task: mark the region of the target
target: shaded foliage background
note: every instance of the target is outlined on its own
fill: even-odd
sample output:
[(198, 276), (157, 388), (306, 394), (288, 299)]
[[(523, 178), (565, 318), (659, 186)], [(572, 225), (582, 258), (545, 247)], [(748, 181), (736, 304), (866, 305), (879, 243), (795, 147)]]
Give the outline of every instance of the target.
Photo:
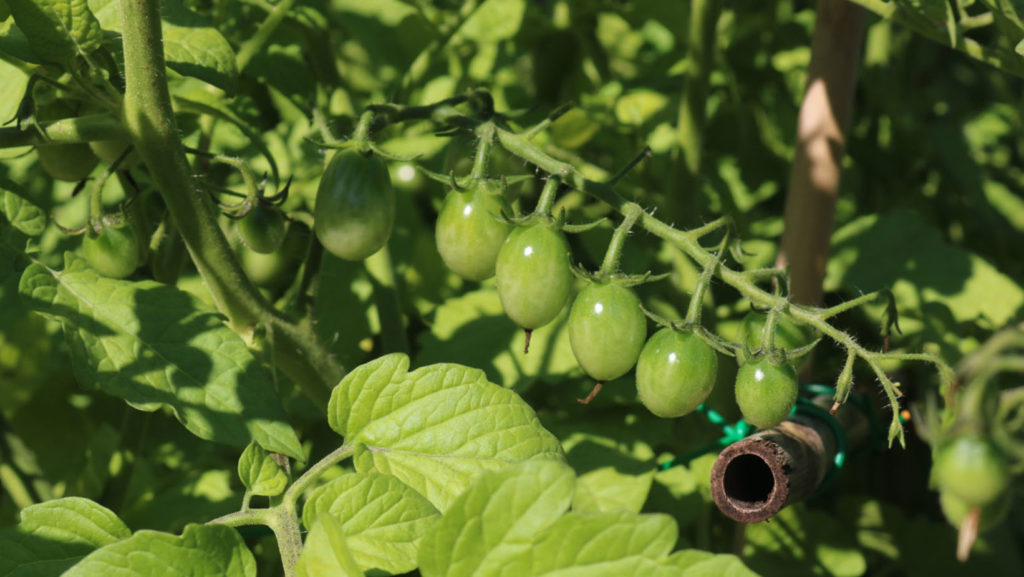
[[(423, 105), (480, 86), (493, 92), (497, 108), (527, 126), (566, 102), (576, 105), (539, 138), (555, 156), (578, 163), (590, 178), (606, 178), (646, 145), (655, 153), (619, 186), (624, 195), (649, 207), (667, 207), (671, 196), (697, 197), (701, 212), (668, 215), (678, 223), (703, 223), (721, 214), (732, 214), (750, 258), (741, 266), (752, 269), (773, 264), (783, 226), (782, 211), (814, 20), (813, 1), (726, 4), (720, 20), (708, 101), (705, 170), (697, 190), (681, 190), (676, 127), (681, 92), (690, 67), (685, 57), (687, 2), (658, 0), (508, 0), (423, 2), (392, 0), (333, 0), (301, 3), (236, 79), (212, 78), (230, 96), (222, 99), (195, 78), (173, 79), (185, 142), (198, 145), (203, 105), (240, 119), (251, 134), (222, 119), (213, 126), (211, 149), (245, 158), (261, 171), (272, 169), (251, 135), (273, 156), (279, 173), (294, 178), (287, 210), (294, 215), (310, 211), (324, 158), (313, 110), (323, 112), (333, 133), (346, 136), (364, 106), (389, 101)], [(522, 335), (503, 314), (492, 282), (464, 283), (445, 269), (433, 245), (433, 222), (445, 188), (395, 161), (392, 176), (400, 192), (396, 230), (390, 243), (407, 342), (416, 366), (447, 360), (481, 368), (491, 381), (522, 392), (561, 441), (580, 478), (574, 505), (579, 511), (620, 509), (671, 512), (682, 526), (684, 544), (719, 552), (741, 547), (749, 566), (764, 575), (963, 574), (1020, 575), (1021, 516), (985, 537), (970, 565), (952, 566), (954, 534), (939, 515), (936, 494), (927, 490), (929, 449), (912, 435), (907, 451), (865, 452), (852, 458), (838, 484), (822, 497), (747, 530), (745, 543), (736, 541), (733, 524), (714, 511), (706, 485), (713, 456), (657, 473), (654, 464), (708, 442), (717, 432), (697, 415), (670, 422), (651, 417), (637, 402), (631, 374), (608, 386), (592, 407), (578, 407), (574, 400), (590, 387), (570, 354), (564, 317), (535, 333), (531, 355), (522, 355)], [(1024, 263), (1018, 254), (1024, 229), (1022, 81), (922, 38), (886, 20), (871, 19), (868, 28), (826, 282), (827, 304), (891, 285), (902, 313), (898, 347), (938, 351), (951, 363), (972, 350), (992, 331), (1024, 316)], [(192, 437), (163, 412), (139, 414), (114, 398), (77, 386), (56, 327), (16, 302), (20, 265), (4, 252), (0, 273), (0, 459), (28, 480), (36, 498), (85, 495), (117, 511), (130, 527), (171, 530), (236, 509), (242, 492), (234, 473), (236, 451)], [(324, 256), (311, 317), (347, 368), (395, 348), (383, 339), (379, 313), (388, 265), (376, 259), (354, 264)], [(672, 271), (670, 279), (638, 289), (648, 308), (679, 319), (698, 272), (681, 253), (638, 233), (626, 244), (625, 272)], [(375, 135), (384, 148), (436, 171), (468, 171), (473, 143), (469, 136), (438, 137), (427, 124), (411, 124)], [(43, 178), (33, 156), (5, 150), (0, 177), (15, 180), (64, 227), (86, 219), (83, 198), (70, 198), (72, 185)], [(191, 0), (188, 7), (208, 16), (236, 50), (254, 32), (266, 13), (262, 2)], [(290, 418), (315, 457), (337, 441), (316, 409), (282, 380)], [(269, 294), (284, 301), (302, 254), (272, 260), (239, 248), (243, 264)], [(704, 319), (730, 338), (748, 307), (727, 287), (715, 286)], [(598, 266), (611, 229), (606, 226), (572, 238), (574, 259), (592, 270)], [(52, 223), (39, 239), (39, 259), (55, 267), (79, 241), (62, 236)], [(839, 318), (865, 344), (877, 339), (879, 308)], [(843, 362), (842, 351), (821, 346), (810, 379), (830, 384)], [(929, 369), (895, 368), (911, 402), (935, 384)], [(609, 209), (570, 192), (558, 202), (578, 220), (605, 215)], [(733, 362), (723, 362), (714, 402), (725, 414), (737, 415), (730, 403)], [(18, 101), (16, 82), (0, 82), (0, 118), (11, 118)], [(527, 166), (496, 152), (491, 174), (524, 174)], [(212, 165), (206, 178), (222, 186), (238, 186), (239, 176), (223, 166)], [(531, 207), (540, 185), (534, 179), (515, 187), (521, 208)], [(209, 298), (193, 270), (178, 283), (204, 300)], [(0, 525), (14, 522), (17, 508), (1, 494)], [(856, 375), (872, 400), (877, 400), (871, 374)], [(15, 78), (10, 65), (0, 61), (0, 74)]]

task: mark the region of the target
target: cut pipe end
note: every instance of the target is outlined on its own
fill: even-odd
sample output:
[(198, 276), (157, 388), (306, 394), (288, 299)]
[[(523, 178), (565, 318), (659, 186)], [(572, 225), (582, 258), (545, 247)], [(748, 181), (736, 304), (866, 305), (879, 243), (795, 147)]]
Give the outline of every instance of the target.
[(776, 444), (762, 442), (737, 442), (724, 449), (712, 468), (711, 477), (712, 497), (721, 512), (735, 521), (746, 523), (754, 523), (766, 520), (780, 511), (787, 503), (790, 491), (788, 474), (785, 456)]

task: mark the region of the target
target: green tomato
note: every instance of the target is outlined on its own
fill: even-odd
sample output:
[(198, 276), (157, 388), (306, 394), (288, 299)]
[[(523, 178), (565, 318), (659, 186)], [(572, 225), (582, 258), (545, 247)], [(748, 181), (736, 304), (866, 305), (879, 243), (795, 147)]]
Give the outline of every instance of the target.
[(762, 429), (774, 427), (785, 420), (795, 405), (798, 393), (797, 375), (793, 366), (789, 363), (775, 364), (767, 358), (760, 358), (743, 363), (737, 373), (735, 389), (736, 401), (746, 421)]
[[(92, 141), (87, 144), (92, 152), (102, 161), (108, 164), (114, 163), (131, 145), (129, 138), (120, 138), (122, 139), (99, 141)], [(133, 150), (124, 159), (118, 167), (122, 169), (129, 168), (137, 164), (139, 160), (137, 152)]]
[(281, 210), (274, 206), (257, 203), (242, 219), (238, 221), (236, 230), (243, 244), (251, 250), (258, 253), (267, 254), (274, 252), (281, 244), (285, 236), (286, 228), (285, 216)]
[[(979, 531), (986, 531), (999, 525), (1006, 517), (1012, 505), (1012, 491), (1004, 491), (992, 501), (980, 506)], [(943, 513), (949, 523), (954, 527), (959, 528), (970, 511), (974, 506), (948, 491), (942, 491), (940, 495), (940, 505)]]
[(395, 199), (387, 167), (378, 155), (367, 155), (350, 148), (339, 151), (332, 157), (319, 183), (314, 210), (316, 236), (327, 251), (342, 259), (356, 261), (363, 260), (380, 250), (387, 242), (393, 226), (395, 215)]
[(717, 352), (693, 333), (677, 331), (670, 328), (662, 328), (648, 340), (641, 353), (636, 366), (636, 382), (640, 400), (653, 414), (665, 418), (680, 417), (693, 411), (710, 395), (716, 381), (718, 365)]
[(81, 143), (74, 144), (58, 144), (37, 146), (38, 159), (42, 168), (54, 179), (68, 181), (77, 182), (87, 178), (98, 163), (97, 157), (93, 154), (88, 145)]
[(948, 493), (971, 505), (985, 505), (997, 499), (1009, 486), (1010, 476), (1009, 466), (1006, 459), (992, 442), (977, 434), (965, 434), (941, 445), (935, 452), (932, 472), (933, 478), (942, 492)]
[[(779, 317), (776, 324), (775, 345), (777, 349), (791, 350), (803, 347), (813, 342), (809, 328), (798, 324), (787, 317)], [(756, 350), (768, 346), (763, 341), (763, 328), (767, 318), (766, 314), (752, 311), (743, 318), (740, 330), (740, 340), (749, 350)], [(803, 369), (810, 360), (810, 354), (801, 357), (795, 361), (795, 367), (798, 371)]]
[(310, 230), (296, 220), (287, 229), (284, 240), (279, 250), (266, 254), (257, 253), (244, 247), (238, 247), (241, 264), (248, 277), (256, 284), (261, 287), (273, 290), (280, 288), (295, 278), (296, 270), (304, 258), (308, 248)]
[(129, 226), (124, 226), (119, 228), (106, 226), (96, 235), (87, 234), (82, 243), (82, 249), (83, 255), (92, 268), (105, 277), (117, 279), (122, 279), (132, 275), (139, 263), (138, 240)]
[(502, 195), (490, 192), (483, 186), (475, 186), (468, 191), (464, 192), (453, 190), (447, 194), (437, 220), (435, 234), (438, 251), (448, 268), (465, 279), (478, 282), (494, 276), (498, 255), (512, 226), (493, 217), (508, 207)]
[[(52, 144), (40, 145), (36, 148), (41, 167), (54, 179), (67, 181), (78, 182), (86, 178), (98, 164), (98, 160), (86, 143), (76, 143), (74, 144)], [(75, 101), (57, 100), (44, 105), (38, 106), (35, 112), (37, 118), (43, 122), (58, 120), (75, 116), (78, 105)]]
[(505, 312), (516, 323), (529, 331), (543, 326), (552, 321), (564, 307), (570, 291), (572, 280), (569, 246), (562, 233), (542, 223), (517, 228), (508, 235), (498, 254), (496, 265), (496, 277), (498, 293)]
[(599, 382), (606, 382), (624, 375), (635, 365), (643, 348), (646, 335), (646, 319), (639, 300), (631, 289), (614, 283), (591, 283), (578, 294), (571, 308), (568, 323), (571, 348), (581, 368), (591, 377)]

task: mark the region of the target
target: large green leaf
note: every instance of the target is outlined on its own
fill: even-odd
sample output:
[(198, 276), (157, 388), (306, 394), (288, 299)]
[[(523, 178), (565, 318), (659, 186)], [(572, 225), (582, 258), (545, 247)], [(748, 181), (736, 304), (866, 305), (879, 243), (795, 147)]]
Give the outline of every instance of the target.
[(423, 495), (442, 511), (483, 471), (534, 458), (559, 459), (563, 457), (558, 440), (541, 425), (532, 409), (515, 393), (488, 382), (482, 371), (454, 364), (434, 364), (408, 373), (409, 360), (404, 354), (390, 354), (356, 368), (333, 391), (328, 410), (329, 425), (356, 449), (354, 463), (358, 471), (374, 470), (394, 475)]
[(273, 384), (240, 337), (223, 324), (221, 317), (187, 293), (176, 288), (151, 281), (130, 282), (102, 278), (83, 261), (68, 252), (64, 271), (57, 271), (35, 262), (22, 275), (19, 291), (29, 308), (63, 322), (77, 378), (83, 383), (122, 398), (139, 409), (151, 411), (166, 405), (195, 436), (243, 447), (253, 439), (267, 450), (303, 460), (303, 452), (294, 431), (287, 421)]
[(556, 521), (569, 508), (575, 485), (574, 473), (568, 466), (555, 462), (535, 461), (502, 471), (485, 473), (443, 514), (442, 519), (421, 545), (420, 560), (421, 572), (428, 577), (438, 575), (453, 577), (492, 574), (513, 559), (528, 553), (536, 534)]
[(640, 512), (651, 489), (656, 470), (653, 451), (645, 442), (634, 442), (629, 451), (618, 445), (615, 437), (578, 432), (569, 434), (563, 441), (563, 448), (566, 452), (568, 462), (576, 471), (579, 476), (573, 504), (574, 511), (589, 513), (616, 511)]
[(860, 217), (837, 231), (832, 238), (833, 254), (827, 265), (826, 290), (846, 288), (852, 292), (877, 290), (892, 287), (901, 310), (919, 310), (927, 303), (933, 302), (947, 306), (957, 321), (974, 321), (984, 317), (994, 326), (1001, 326), (1014, 316), (1024, 303), (1024, 290), (987, 261), (968, 251), (949, 245), (932, 225), (914, 213), (894, 212)]
[(94, 577), (98, 575), (116, 575), (120, 577), (205, 577), (214, 575), (232, 577), (256, 577), (255, 560), (236, 529), (221, 525), (188, 525), (180, 537), (170, 534), (146, 530), (137, 532), (129, 538), (99, 549), (88, 555), (62, 576), (67, 577)]
[(87, 56), (102, 44), (102, 31), (86, 0), (7, 0), (8, 5), (20, 30), (25, 34), (34, 53), (46, 62), (67, 63), (77, 56)]
[(90, 500), (77, 497), (69, 497), (27, 507), (21, 511), (19, 525), (0, 531), (0, 577), (58, 575), (94, 550), (130, 537), (130, 531), (113, 512)]
[[(589, 515), (571, 512), (534, 537), (534, 542), (528, 553), (510, 561), (499, 574), (507, 576), (548, 576), (585, 573), (589, 577), (632, 575), (640, 575), (657, 570), (659, 561), (668, 556), (678, 537), (678, 527), (672, 518), (663, 514), (649, 514), (639, 515), (626, 512), (614, 512)], [(658, 573), (673, 574), (669, 570)]]
[(343, 577), (360, 577), (364, 574), (350, 550), (342, 525), (334, 515), (328, 513), (318, 517), (305, 541), (299, 561), (295, 568), (296, 577), (318, 577), (322, 576)]
[(757, 577), (757, 573), (751, 570), (735, 555), (725, 554), (716, 554), (699, 550), (688, 550), (675, 553), (665, 560), (666, 565), (684, 569), (681, 577)]
[[(167, 66), (182, 75), (197, 78), (230, 92), (234, 90), (238, 74), (234, 52), (226, 39), (209, 19), (188, 9), (181, 0), (162, 0), (161, 7), (163, 45)], [(121, 20), (119, 0), (89, 0), (89, 4), (103, 30), (119, 34), (121, 30)]]
[(394, 476), (372, 473), (347, 473), (316, 489), (305, 504), (302, 512), (303, 524), (310, 529), (324, 512), (343, 520), (342, 526), (348, 547), (363, 570), (378, 569), (394, 574), (405, 573), (415, 569), (420, 540), (437, 520), (439, 513), (425, 498)]
[(670, 517), (661, 514), (645, 515), (623, 512), (594, 514), (566, 513), (575, 485), (574, 475), (568, 466), (551, 461), (534, 461), (483, 474), (456, 500), (421, 546), (420, 569), (425, 577), (495, 576), (522, 577), (549, 575), (617, 576), (646, 574), (672, 576), (681, 574), (677, 567), (664, 563), (678, 536), (678, 527)]

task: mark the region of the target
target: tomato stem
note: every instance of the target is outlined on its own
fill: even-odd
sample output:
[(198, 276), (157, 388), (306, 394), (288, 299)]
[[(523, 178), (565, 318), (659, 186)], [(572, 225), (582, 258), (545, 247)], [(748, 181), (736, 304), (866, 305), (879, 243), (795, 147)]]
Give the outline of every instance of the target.
[(237, 332), (245, 334), (260, 321), (273, 329), (276, 362), (315, 402), (325, 405), (331, 388), (340, 380), (343, 371), (317, 337), (312, 327), (300, 324), (272, 308), (244, 272), (219, 225), (217, 212), (207, 195), (196, 187), (177, 126), (168, 88), (161, 30), (160, 4), (158, 0), (120, 0), (125, 64), (124, 126), (141, 159), (145, 162), (196, 267), (203, 278), (218, 309), (227, 316), (229, 325)]
[(630, 210), (624, 215), (624, 219), (614, 231), (606, 252), (600, 269), (597, 274), (597, 278), (602, 279), (606, 279), (618, 272), (624, 245), (632, 227), (638, 220), (642, 211), (634, 210)]
[(534, 214), (539, 215), (545, 215), (550, 216), (552, 208), (556, 199), (562, 181), (560, 177), (556, 175), (550, 175), (546, 181), (540, 195)]
[(478, 180), (486, 178), (488, 173), (488, 165), (494, 138), (494, 128), (493, 124), (488, 122), (484, 124), (477, 130), (478, 138), (479, 138), (471, 174), (472, 180)]

